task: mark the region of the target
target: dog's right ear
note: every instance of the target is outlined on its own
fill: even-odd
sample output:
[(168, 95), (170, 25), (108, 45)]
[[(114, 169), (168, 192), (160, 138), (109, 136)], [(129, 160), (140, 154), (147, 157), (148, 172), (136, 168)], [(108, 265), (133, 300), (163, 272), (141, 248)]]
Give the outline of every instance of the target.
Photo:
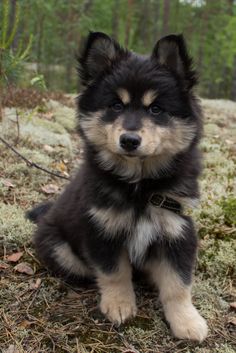
[(109, 70), (113, 65), (121, 60), (127, 56), (128, 52), (120, 47), (118, 43), (107, 35), (103, 33), (99, 32), (90, 32), (86, 42), (79, 58), (78, 57), (79, 65), (79, 74), (83, 84), (85, 85), (94, 80), (102, 73)]

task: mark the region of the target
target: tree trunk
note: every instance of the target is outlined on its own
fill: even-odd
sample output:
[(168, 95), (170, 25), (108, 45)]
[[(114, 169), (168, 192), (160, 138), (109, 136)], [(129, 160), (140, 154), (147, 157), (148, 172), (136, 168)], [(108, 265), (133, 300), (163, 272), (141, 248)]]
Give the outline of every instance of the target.
[(132, 14), (133, 0), (128, 0), (127, 7), (128, 5), (127, 14), (127, 18), (125, 32), (125, 47), (127, 47), (129, 43), (130, 35), (131, 24), (132, 18)]
[(170, 10), (170, 0), (164, 0), (163, 3), (163, 17), (162, 32), (162, 36), (169, 34), (169, 26)]
[[(13, 27), (14, 27), (16, 11), (16, 0), (11, 0), (10, 5), (11, 3), (10, 10), (9, 23), (8, 34), (10, 34)], [(18, 44), (18, 37), (17, 33), (14, 38), (12, 45), (12, 47), (13, 49), (17, 48)]]
[[(200, 32), (199, 41), (198, 46), (199, 44), (198, 53), (198, 59), (197, 63), (198, 69), (201, 75), (203, 63), (204, 57), (204, 48), (205, 38), (208, 28), (209, 10), (208, 6), (208, 1), (206, 1), (206, 8), (203, 7), (202, 12), (200, 18), (201, 24), (201, 28)], [(214, 61), (214, 58), (213, 59)]]
[(236, 54), (234, 57), (234, 66), (233, 71), (232, 84), (231, 97), (233, 101), (236, 101)]
[(114, 3), (113, 11), (112, 24), (112, 35), (114, 39), (118, 40), (119, 20), (119, 11), (118, 11), (120, 4), (120, 0), (115, 0)]
[(3, 51), (0, 47), (0, 123), (3, 119), (3, 81), (2, 77), (3, 73)]
[(227, 0), (227, 12), (229, 15), (233, 15), (233, 10), (234, 0)]
[(40, 71), (41, 57), (42, 53), (43, 33), (44, 35), (44, 22), (45, 16), (44, 14), (39, 18), (38, 25), (38, 32), (37, 49), (37, 71)]
[(160, 11), (160, 0), (156, 0), (153, 4), (152, 12), (153, 14), (152, 32), (153, 34), (153, 45), (156, 42), (160, 33), (159, 29), (159, 25)]

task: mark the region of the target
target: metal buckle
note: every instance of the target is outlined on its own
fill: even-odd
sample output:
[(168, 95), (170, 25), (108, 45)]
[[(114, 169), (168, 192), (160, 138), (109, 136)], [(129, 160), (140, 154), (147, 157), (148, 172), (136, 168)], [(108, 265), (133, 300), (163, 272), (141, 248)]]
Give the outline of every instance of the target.
[[(158, 195), (156, 194), (152, 194), (150, 198), (150, 201), (154, 206), (159, 207), (161, 208), (166, 200), (166, 196)], [(160, 200), (159, 202), (155, 200), (152, 200), (152, 199), (154, 195), (156, 195)]]

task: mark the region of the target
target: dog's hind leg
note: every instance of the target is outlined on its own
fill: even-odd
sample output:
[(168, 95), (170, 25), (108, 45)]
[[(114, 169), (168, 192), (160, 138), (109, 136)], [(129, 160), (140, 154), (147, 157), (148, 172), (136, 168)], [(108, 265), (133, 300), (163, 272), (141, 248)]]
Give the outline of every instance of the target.
[(190, 339), (202, 342), (207, 337), (207, 326), (206, 322), (201, 316), (192, 303), (191, 298), (191, 287), (193, 266), (195, 261), (196, 247), (197, 246), (196, 237), (190, 222), (189, 229), (184, 230), (181, 238), (170, 243), (168, 241), (163, 247), (163, 255), (159, 258), (153, 258), (147, 263), (146, 267), (154, 284), (159, 288), (160, 296), (166, 318), (169, 323), (174, 335), (178, 338), (183, 339)]
[(43, 264), (55, 275), (61, 277), (65, 280), (70, 282), (72, 281), (77, 283), (81, 279), (88, 278), (92, 278), (92, 273), (85, 262), (73, 251), (69, 243), (64, 239), (62, 237), (59, 229), (51, 224), (44, 222), (39, 227), (34, 236), (33, 240), (35, 247), (37, 255)]

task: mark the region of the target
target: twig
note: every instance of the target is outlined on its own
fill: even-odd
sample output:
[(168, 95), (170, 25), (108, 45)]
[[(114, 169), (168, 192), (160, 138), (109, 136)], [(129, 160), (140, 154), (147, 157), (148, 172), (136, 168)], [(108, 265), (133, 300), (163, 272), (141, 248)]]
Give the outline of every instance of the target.
[(16, 145), (19, 143), (20, 133), (19, 117), (19, 114), (17, 108), (16, 111), (16, 118), (17, 132)]
[(13, 147), (6, 141), (0, 136), (0, 141), (4, 144), (26, 163), (29, 167), (34, 167), (47, 173), (54, 176), (64, 179), (69, 180), (69, 178), (60, 174), (57, 173), (49, 170), (29, 160), (21, 154)]

